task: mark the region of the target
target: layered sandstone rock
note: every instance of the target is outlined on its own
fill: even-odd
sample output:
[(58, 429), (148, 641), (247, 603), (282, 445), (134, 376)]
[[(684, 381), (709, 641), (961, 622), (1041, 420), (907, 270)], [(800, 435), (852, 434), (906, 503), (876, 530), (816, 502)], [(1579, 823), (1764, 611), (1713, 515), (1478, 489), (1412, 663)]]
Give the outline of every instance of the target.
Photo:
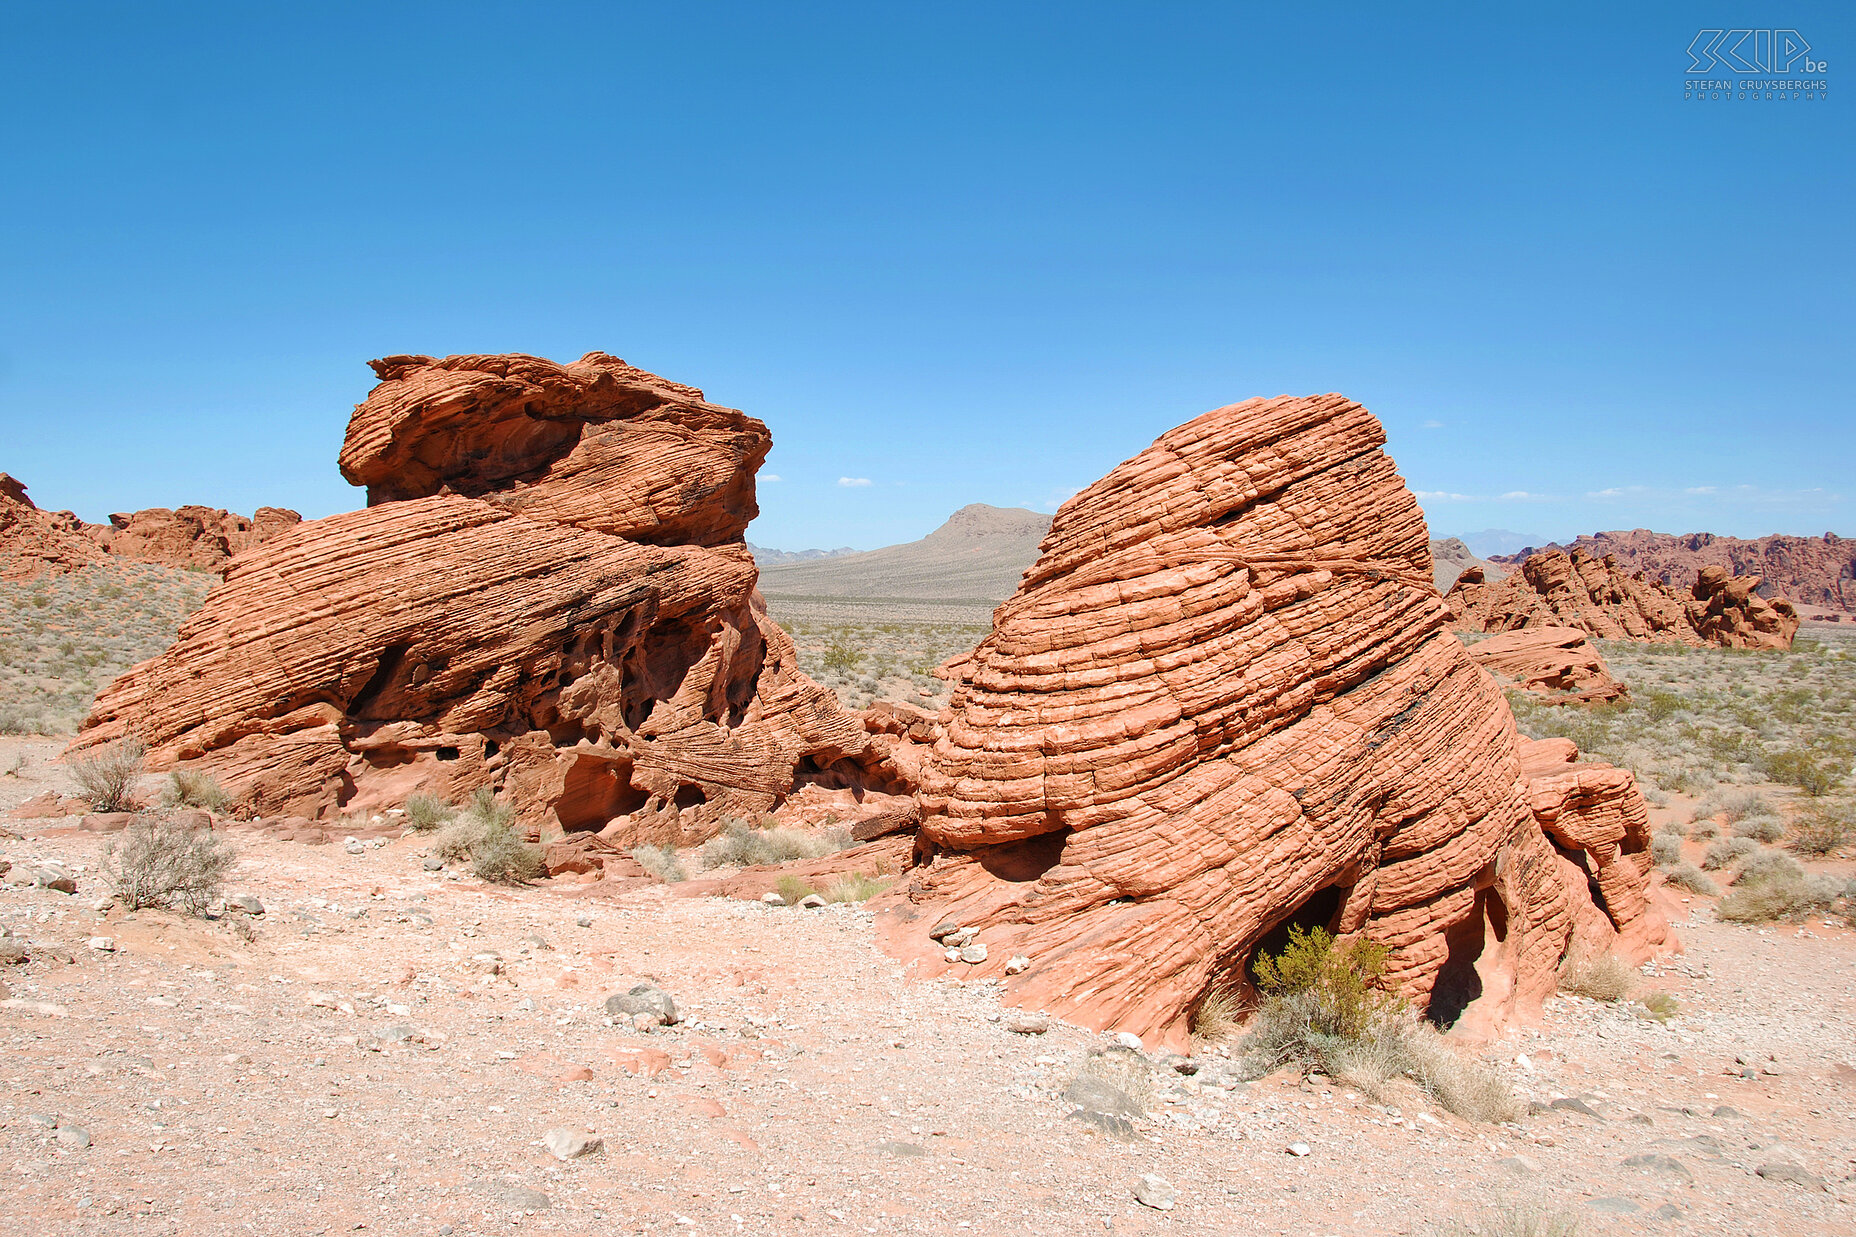
[[(1671, 535), (1640, 529), (1583, 535), (1567, 546), (1547, 545), (1540, 550), (1583, 551), (1593, 559), (1614, 556), (1625, 570), (1675, 587), (1684, 587), (1705, 567), (1719, 567), (1732, 577), (1760, 576), (1762, 594), (1770, 599), (1782, 596), (1800, 604), (1856, 611), (1856, 539), (1827, 533), (1820, 537), (1775, 535), (1754, 539), (1741, 539), (1706, 533)], [(1496, 558), (1494, 562), (1518, 567), (1534, 550)]]
[[(1380, 425), (1358, 404), (1335, 395), (1253, 401), (1217, 410), (1174, 430), (1063, 506), (1017, 594), (997, 611), (992, 635), (948, 670), (956, 682), (944, 730), (923, 762), (918, 866), (891, 896), (881, 921), (890, 947), (932, 969), (946, 965), (927, 933), (944, 920), (979, 928), (989, 959), (961, 972), (998, 978), (1014, 1001), (1177, 1045), (1196, 1002), (1219, 984), (1246, 985), (1254, 955), (1297, 922), (1368, 934), (1391, 947), (1391, 975), (1418, 1006), (1451, 1023), (1473, 1004), (1481, 1020), (1536, 1005), (1554, 987), (1556, 966), (1577, 931), (1635, 952), (1668, 943), (1667, 927), (1647, 902), (1643, 805), (1628, 774), (1601, 766), (1524, 764), (1524, 747), (1498, 687), (1462, 649), (1434, 586), (1423, 518), (1386, 455)], [(1014, 954), (1032, 959), (1028, 971), (1006, 974)]]
[(25, 485), (0, 472), (0, 578), (19, 580), (124, 560), (221, 573), (227, 561), (241, 551), (274, 538), (301, 520), (299, 513), (279, 508), (261, 507), (252, 518), (200, 506), (185, 506), (175, 510), (159, 508), (111, 516), (109, 525), (82, 522), (72, 512), (42, 512), (27, 498)]
[(238, 559), (167, 653), (134, 669), (102, 693), (77, 743), (80, 747), (135, 733), (150, 744), (155, 764), (213, 770), (249, 813), (322, 819), (399, 803), (415, 789), (458, 798), (487, 785), (512, 802), (536, 837), (594, 830), (615, 846), (701, 841), (725, 815), (752, 818), (780, 806), (798, 787), (888, 791), (894, 778), (861, 721), (798, 671), (791, 641), (766, 615), (742, 533), (755, 514), (753, 477), (771, 442), (763, 423), (600, 352), (567, 366), (528, 356), (395, 357), (373, 363), (382, 381), (355, 411), (341, 455), (344, 476), (370, 488), (368, 509), (298, 525)]
[(1601, 655), (1580, 629), (1559, 627), (1534, 627), (1497, 635), (1468, 646), (1475, 663), (1490, 671), (1500, 684), (1539, 695), (1553, 703), (1607, 703), (1629, 698), (1626, 686), (1612, 677)]
[(1788, 649), (1800, 622), (1795, 608), (1783, 597), (1770, 601), (1758, 595), (1759, 577), (1733, 577), (1717, 566), (1701, 569), (1692, 587), (1685, 592), (1624, 569), (1614, 557), (1596, 558), (1576, 548), (1573, 552), (1547, 551), (1529, 556), (1514, 574), (1493, 583), (1475, 568), (1462, 574), (1446, 598), (1459, 628), (1472, 631), (1499, 632), (1547, 626), (1575, 628), (1597, 638), (1744, 648)]

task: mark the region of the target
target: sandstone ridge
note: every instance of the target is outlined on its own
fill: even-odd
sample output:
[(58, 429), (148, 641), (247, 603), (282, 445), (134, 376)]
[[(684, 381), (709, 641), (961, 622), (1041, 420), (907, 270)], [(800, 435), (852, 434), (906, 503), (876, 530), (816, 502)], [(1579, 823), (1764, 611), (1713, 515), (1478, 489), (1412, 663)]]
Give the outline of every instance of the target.
[(1512, 569), (1536, 552), (1581, 550), (1597, 559), (1612, 555), (1627, 572), (1643, 572), (1648, 579), (1684, 588), (1703, 567), (1717, 567), (1734, 577), (1758, 576), (1761, 594), (1769, 599), (1782, 596), (1800, 604), (1856, 612), (1856, 539), (1827, 533), (1820, 537), (1773, 535), (1755, 539), (1742, 539), (1707, 533), (1672, 535), (1640, 529), (1582, 535), (1566, 546), (1552, 544), (1491, 560)]
[(780, 805), (799, 785), (885, 787), (891, 779), (860, 720), (798, 671), (790, 639), (767, 618), (742, 533), (755, 514), (754, 475), (771, 442), (763, 423), (600, 352), (565, 366), (533, 356), (394, 357), (372, 363), (381, 380), (352, 416), (340, 457), (344, 476), (370, 489), (367, 509), (300, 524), (238, 558), (168, 651), (126, 674), (102, 693), (75, 746), (137, 734), (150, 744), (155, 766), (200, 768), (217, 774), (246, 814), (326, 820), (399, 803), (415, 789), (460, 798), (488, 786), (514, 804), (533, 837), (598, 832), (611, 846), (702, 841), (728, 816), (754, 818)]
[(939, 736), (921, 759), (918, 863), (880, 917), (889, 947), (932, 971), (946, 965), (928, 932), (945, 921), (979, 929), (989, 957), (963, 970), (1000, 980), (1009, 999), (1157, 1042), (1181, 1044), (1194, 1005), (1217, 986), (1246, 987), (1255, 952), (1297, 922), (1368, 934), (1390, 946), (1392, 973), (1403, 991), (1441, 1023), (1493, 1021), (1542, 1001), (1573, 938), (1640, 958), (1672, 941), (1650, 898), (1646, 808), (1628, 772), (1577, 762), (1571, 745), (1523, 741), (1496, 684), (1463, 650), (1436, 589), (1423, 516), (1384, 452), (1382, 427), (1358, 403), (1333, 395), (1251, 401), (1213, 411), (1172, 431), (1060, 508), (1035, 562), (977, 650), (945, 667), (955, 687)]

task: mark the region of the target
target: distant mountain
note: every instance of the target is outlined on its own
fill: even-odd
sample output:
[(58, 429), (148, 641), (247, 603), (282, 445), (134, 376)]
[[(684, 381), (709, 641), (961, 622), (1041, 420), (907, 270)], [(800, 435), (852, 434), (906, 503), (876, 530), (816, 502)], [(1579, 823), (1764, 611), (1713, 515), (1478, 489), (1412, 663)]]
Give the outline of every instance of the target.
[(1546, 539), (1541, 535), (1516, 532), (1504, 529), (1488, 529), (1478, 532), (1461, 534), (1457, 539), (1464, 543), (1471, 552), (1486, 559), (1501, 555), (1511, 555), (1530, 547), (1542, 546)]
[(1508, 573), (1507, 569), (1474, 555), (1461, 539), (1455, 537), (1430, 541), (1434, 565), (1434, 581), (1439, 593), (1447, 593), (1458, 577), (1471, 567), (1482, 567), (1486, 578), (1491, 581), (1502, 579)]
[(837, 553), (807, 561), (763, 565), (759, 588), (769, 597), (825, 597), (1003, 601), (1016, 590), (1021, 575), (1037, 558), (1038, 544), (1050, 527), (1051, 516), (1024, 509), (972, 504), (954, 513), (946, 523), (920, 540), (861, 553)]
[(799, 551), (790, 551), (760, 547), (747, 542), (748, 548), (758, 566), (764, 568), (770, 566), (811, 561), (848, 555), (858, 553), (852, 547), (843, 547), (831, 550), (811, 549)]
[[(1539, 545), (1538, 550), (1581, 548), (1598, 559), (1614, 554), (1623, 568), (1680, 588), (1691, 587), (1701, 566), (1720, 566), (1739, 576), (1762, 576), (1759, 594), (1769, 597), (1782, 595), (1797, 603), (1856, 613), (1856, 540), (1827, 533), (1822, 537), (1775, 535), (1749, 540), (1698, 533), (1671, 535), (1641, 529), (1582, 535), (1568, 545)], [(1525, 555), (1516, 553), (1495, 560), (1516, 568)]]

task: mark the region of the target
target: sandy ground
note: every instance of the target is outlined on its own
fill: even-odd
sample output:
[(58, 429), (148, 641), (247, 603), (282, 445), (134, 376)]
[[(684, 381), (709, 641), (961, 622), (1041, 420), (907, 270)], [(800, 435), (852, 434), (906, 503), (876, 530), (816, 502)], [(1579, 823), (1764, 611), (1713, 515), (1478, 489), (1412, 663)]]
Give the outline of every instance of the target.
[[(206, 920), (96, 908), (109, 889), (96, 869), (105, 839), (69, 819), (13, 823), (1, 839), (0, 922), (29, 960), (1, 966), (0, 1212), (14, 1232), (123, 1234), (886, 1233), (1424, 1233), (1500, 1204), (1565, 1212), (1587, 1233), (1855, 1233), (1856, 938), (1840, 923), (1754, 929), (1715, 923), (1708, 898), (1692, 898), (1679, 929), (1688, 948), (1643, 981), (1680, 999), (1684, 1012), (1666, 1025), (1581, 999), (1554, 999), (1541, 1021), (1484, 1048), (1516, 1086), (1537, 1102), (1580, 1100), (1506, 1127), (1472, 1125), (1410, 1097), (1396, 1109), (1289, 1071), (1230, 1091), (1165, 1072), (1131, 1137), (1078, 1121), (1060, 1094), (1102, 1037), (1055, 1022), (1045, 1035), (1012, 1034), (990, 985), (916, 980), (875, 948), (869, 912), (848, 905), (807, 912), (646, 890), (607, 899), (574, 884), (507, 890), (423, 868), (426, 840), (412, 836), (350, 851), (230, 831), (241, 857), (229, 892), (257, 895), (263, 915)], [(0, 740), (0, 809), (60, 783), (49, 740)], [(648, 979), (675, 997), (683, 1022), (647, 1033), (608, 1024), (603, 1000)], [(558, 1126), (593, 1132), (604, 1148), (563, 1162), (541, 1143)], [(46, 859), (76, 871), (75, 895), (23, 884)], [(1164, 1177), (1177, 1201), (1165, 1212), (1135, 1201), (1142, 1174)]]

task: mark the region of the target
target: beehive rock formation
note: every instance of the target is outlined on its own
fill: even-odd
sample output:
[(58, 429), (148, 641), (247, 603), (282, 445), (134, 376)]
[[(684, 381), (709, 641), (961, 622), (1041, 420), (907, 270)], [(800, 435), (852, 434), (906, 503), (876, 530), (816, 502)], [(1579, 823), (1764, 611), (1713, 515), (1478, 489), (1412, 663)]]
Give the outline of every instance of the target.
[(227, 561), (238, 552), (273, 538), (301, 520), (299, 513), (279, 508), (261, 507), (251, 519), (219, 509), (188, 505), (175, 510), (157, 508), (111, 516), (109, 525), (84, 523), (69, 511), (43, 512), (27, 496), (24, 484), (0, 472), (0, 579), (23, 580), (124, 560), (221, 573)]
[(1481, 640), (1469, 646), (1471, 657), (1505, 687), (1515, 687), (1556, 703), (1607, 703), (1629, 698), (1628, 688), (1612, 676), (1603, 658), (1581, 630), (1562, 627), (1530, 627)]
[(1570, 554), (1555, 550), (1530, 555), (1512, 575), (1493, 583), (1475, 568), (1463, 573), (1447, 597), (1459, 628), (1473, 631), (1498, 632), (1545, 626), (1576, 628), (1598, 638), (1752, 649), (1788, 649), (1800, 622), (1794, 606), (1782, 597), (1770, 601), (1758, 595), (1759, 577), (1731, 577), (1723, 567), (1702, 567), (1692, 587), (1685, 592), (1646, 577), (1643, 572), (1627, 572), (1612, 555), (1597, 559), (1576, 547)]
[[(979, 928), (989, 960), (961, 972), (999, 978), (1009, 998), (1093, 1025), (1179, 1046), (1194, 1004), (1217, 983), (1244, 983), (1255, 950), (1294, 922), (1367, 933), (1391, 947), (1391, 975), (1420, 1008), (1449, 1023), (1473, 1006), (1476, 1021), (1535, 1006), (1554, 986), (1556, 965), (1576, 933), (1638, 952), (1666, 944), (1668, 931), (1648, 900), (1645, 809), (1627, 772), (1567, 762), (1559, 749), (1528, 759), (1499, 688), (1465, 653), (1433, 584), (1424, 519), (1387, 456), (1381, 426), (1357, 403), (1331, 395), (1251, 401), (1213, 411), (1171, 432), (1061, 507), (1035, 564), (974, 653), (949, 665), (955, 684), (944, 731), (923, 763), (918, 865), (892, 893), (881, 919), (887, 944), (931, 971), (946, 965), (927, 933), (945, 920)], [(1008, 976), (1007, 959), (1023, 954), (1031, 968)]]
[[(1645, 529), (1603, 532), (1579, 537), (1568, 546), (1546, 545), (1539, 550), (1581, 550), (1594, 559), (1615, 556), (1627, 573), (1644, 572), (1647, 578), (1681, 588), (1694, 579), (1701, 568), (1715, 566), (1735, 577), (1760, 576), (1762, 595), (1770, 599), (1782, 596), (1800, 604), (1856, 611), (1856, 539), (1827, 533), (1820, 537), (1773, 535), (1756, 539), (1740, 539), (1707, 533), (1661, 534)], [(1493, 559), (1497, 563), (1517, 568), (1534, 550)]]
[(340, 459), (345, 477), (370, 489), (368, 509), (301, 524), (237, 559), (169, 651), (129, 672), (101, 694), (78, 747), (137, 733), (151, 745), (154, 764), (213, 770), (248, 813), (321, 819), (400, 803), (415, 789), (459, 798), (488, 785), (513, 804), (536, 837), (595, 830), (617, 846), (702, 840), (728, 815), (752, 818), (781, 804), (798, 786), (889, 786), (864, 724), (798, 671), (790, 640), (766, 615), (742, 533), (755, 514), (754, 475), (771, 442), (763, 423), (600, 352), (567, 366), (528, 356), (394, 357), (372, 363), (382, 381), (354, 412)]

